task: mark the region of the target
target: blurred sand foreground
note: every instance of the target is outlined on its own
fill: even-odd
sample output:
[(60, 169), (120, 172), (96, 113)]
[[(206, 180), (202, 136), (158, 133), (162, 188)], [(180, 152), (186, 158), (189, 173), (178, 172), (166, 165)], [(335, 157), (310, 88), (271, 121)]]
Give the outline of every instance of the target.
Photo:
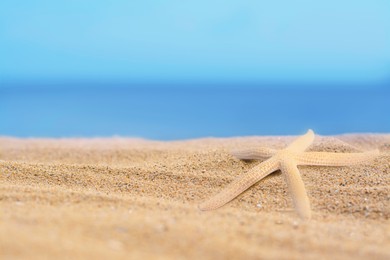
[(302, 257), (336, 259), (354, 258), (369, 259), (390, 259), (390, 135), (344, 135), (331, 137), (318, 136), (309, 150), (317, 151), (350, 152), (363, 151), (379, 148), (382, 154), (374, 161), (355, 167), (299, 167), (310, 199), (314, 217), (309, 223), (301, 222), (294, 211), (283, 177), (276, 173), (261, 181), (232, 202), (220, 209), (208, 212), (198, 211), (197, 203), (215, 194), (239, 175), (260, 162), (246, 162), (235, 159), (229, 153), (230, 149), (256, 145), (282, 149), (296, 137), (251, 137), (163, 142), (121, 138), (93, 139), (26, 139), (0, 138), (0, 259), (34, 258), (67, 259), (158, 258), (190, 258), (203, 259), (250, 258), (298, 259)]

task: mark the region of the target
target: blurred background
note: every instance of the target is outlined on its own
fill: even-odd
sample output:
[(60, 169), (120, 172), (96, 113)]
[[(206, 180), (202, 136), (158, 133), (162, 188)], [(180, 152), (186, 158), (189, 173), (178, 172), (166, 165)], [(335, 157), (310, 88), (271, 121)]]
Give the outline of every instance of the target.
[(308, 127), (321, 134), (336, 134), (352, 132), (390, 132), (390, 1), (335, 1), (211, 1), (87, 1), (17, 1), (3, 0), (0, 4), (0, 136), (37, 137), (72, 137), (125, 136), (167, 140), (214, 136), (219, 137), (233, 136), (302, 134)]

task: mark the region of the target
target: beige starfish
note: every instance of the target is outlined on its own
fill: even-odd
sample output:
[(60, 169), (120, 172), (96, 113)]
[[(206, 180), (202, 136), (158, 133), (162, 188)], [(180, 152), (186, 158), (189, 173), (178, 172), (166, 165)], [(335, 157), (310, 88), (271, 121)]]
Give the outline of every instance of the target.
[(202, 210), (212, 210), (221, 207), (232, 200), (257, 182), (276, 170), (280, 169), (286, 181), (293, 200), (294, 206), (297, 212), (302, 219), (311, 219), (311, 214), (310, 203), (302, 180), (297, 165), (335, 166), (346, 166), (358, 164), (373, 159), (379, 154), (378, 150), (361, 153), (340, 153), (318, 152), (304, 152), (312, 143), (314, 139), (314, 133), (311, 129), (306, 134), (298, 138), (286, 148), (279, 151), (267, 148), (261, 148), (249, 149), (233, 152), (233, 155), (240, 159), (260, 159), (266, 157), (271, 157), (247, 172), (234, 181), (218, 194), (202, 203), (198, 206)]

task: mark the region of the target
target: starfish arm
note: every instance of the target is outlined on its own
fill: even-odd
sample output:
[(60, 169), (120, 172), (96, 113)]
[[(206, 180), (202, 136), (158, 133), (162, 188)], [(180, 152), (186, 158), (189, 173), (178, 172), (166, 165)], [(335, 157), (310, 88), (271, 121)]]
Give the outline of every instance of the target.
[(368, 151), (370, 152), (356, 153), (339, 153), (317, 152), (307, 152), (297, 155), (296, 159), (299, 165), (307, 165), (330, 166), (346, 166), (359, 164), (368, 161), (375, 159), (379, 154), (379, 150)]
[(307, 133), (304, 135), (299, 137), (286, 148), (288, 150), (297, 153), (304, 152), (307, 147), (310, 146), (314, 139), (314, 133), (310, 128)]
[(242, 160), (246, 160), (261, 159), (271, 157), (276, 154), (277, 151), (273, 149), (262, 147), (251, 147), (246, 149), (240, 150), (234, 150), (230, 153), (237, 158)]
[(226, 187), (221, 192), (200, 204), (199, 207), (200, 210), (212, 210), (221, 207), (232, 200), (240, 194), (259, 181), (271, 173), (279, 168), (279, 162), (274, 158), (270, 158), (255, 167), (235, 180)]
[(309, 199), (306, 192), (305, 188), (295, 161), (288, 159), (281, 162), (281, 167), (282, 173), (285, 177), (289, 190), (293, 200), (294, 206), (299, 216), (303, 219), (307, 220), (311, 218), (311, 212)]

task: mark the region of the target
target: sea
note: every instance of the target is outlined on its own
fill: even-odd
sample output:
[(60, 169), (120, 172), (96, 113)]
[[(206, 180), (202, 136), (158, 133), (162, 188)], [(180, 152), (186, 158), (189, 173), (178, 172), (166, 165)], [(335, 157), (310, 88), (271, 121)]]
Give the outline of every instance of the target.
[(322, 135), (331, 135), (347, 133), (390, 133), (390, 84), (382, 84), (371, 86), (282, 85), (262, 84), (162, 84), (108, 83), (71, 83), (54, 84), (7, 84), (0, 86), (0, 136), (29, 137), (110, 137), (115, 136), (132, 137), (159, 140), (175, 140), (211, 137), (223, 137), (269, 135), (296, 135), (304, 133), (309, 128)]

